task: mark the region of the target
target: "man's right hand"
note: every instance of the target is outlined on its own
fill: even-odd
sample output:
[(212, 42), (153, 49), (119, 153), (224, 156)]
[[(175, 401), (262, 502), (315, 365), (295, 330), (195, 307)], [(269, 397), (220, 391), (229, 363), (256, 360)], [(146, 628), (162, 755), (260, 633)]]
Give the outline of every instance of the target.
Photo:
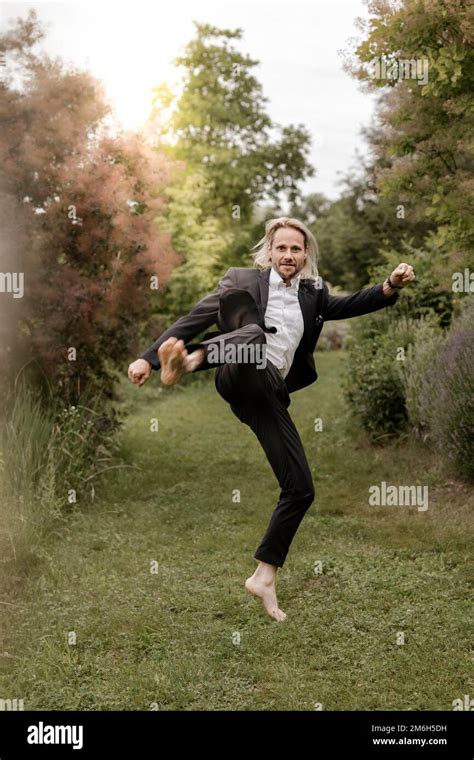
[(138, 385), (140, 387), (147, 381), (152, 371), (152, 365), (147, 360), (139, 358), (130, 364), (128, 370), (128, 377), (131, 382)]

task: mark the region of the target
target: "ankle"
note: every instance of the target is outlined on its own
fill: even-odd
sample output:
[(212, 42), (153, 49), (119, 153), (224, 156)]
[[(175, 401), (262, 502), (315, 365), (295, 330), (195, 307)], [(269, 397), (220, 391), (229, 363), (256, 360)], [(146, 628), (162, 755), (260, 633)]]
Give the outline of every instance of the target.
[(258, 565), (253, 575), (255, 579), (267, 585), (274, 584), (276, 579), (276, 568), (266, 563)]
[(187, 355), (185, 362), (185, 367), (187, 372), (192, 372), (199, 368), (203, 363), (205, 356), (205, 352), (203, 348), (200, 348)]

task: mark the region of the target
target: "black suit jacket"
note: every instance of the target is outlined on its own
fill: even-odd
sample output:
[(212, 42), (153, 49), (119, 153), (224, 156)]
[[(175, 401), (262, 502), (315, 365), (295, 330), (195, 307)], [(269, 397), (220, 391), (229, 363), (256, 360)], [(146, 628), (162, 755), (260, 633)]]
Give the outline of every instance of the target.
[[(398, 291), (389, 297), (384, 296), (382, 283), (358, 291), (348, 296), (330, 296), (326, 283), (320, 277), (317, 281), (301, 279), (298, 293), (304, 324), (304, 333), (295, 353), (292, 365), (285, 379), (288, 391), (293, 392), (314, 382), (318, 378), (313, 355), (324, 321), (345, 319), (370, 313), (394, 304), (399, 297)], [(156, 371), (160, 368), (157, 350), (164, 341), (173, 336), (187, 343), (213, 324), (218, 324), (219, 302), (220, 295), (228, 288), (238, 288), (246, 290), (252, 295), (259, 310), (262, 326), (268, 300), (270, 268), (264, 269), (230, 267), (213, 292), (199, 301), (188, 314), (180, 318), (165, 331), (140, 357), (149, 361)], [(223, 333), (217, 331), (208, 335), (218, 335)]]

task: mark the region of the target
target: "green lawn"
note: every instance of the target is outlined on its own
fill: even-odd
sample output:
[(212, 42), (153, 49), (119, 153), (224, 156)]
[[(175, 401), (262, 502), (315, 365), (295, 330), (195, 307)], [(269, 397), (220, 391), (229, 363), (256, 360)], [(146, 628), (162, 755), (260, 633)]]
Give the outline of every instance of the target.
[[(124, 382), (122, 405), (131, 411), (121, 435), (123, 461), (138, 468), (112, 471), (99, 490), (94, 504), (67, 517), (61, 536), (51, 536), (43, 559), (4, 608), (10, 625), (7, 641), (3, 644), (1, 697), (24, 698), (25, 709), (170, 710), (313, 710), (318, 702), (324, 710), (451, 710), (453, 700), (474, 691), (469, 679), (470, 601), (469, 559), (472, 546), (472, 495), (439, 461), (410, 439), (375, 449), (350, 417), (339, 388), (345, 355), (341, 352), (317, 354), (319, 381), (292, 396), (290, 411), (302, 437), (315, 480), (316, 500), (303, 520), (278, 581), (279, 603), (289, 617), (280, 625), (265, 615), (258, 601), (248, 595), (242, 583), (256, 565), (253, 556), (279, 495), (275, 478), (252, 431), (237, 420), (209, 382), (192, 382), (177, 390), (162, 389), (157, 372), (143, 389)], [(388, 483), (429, 485), (429, 509), (424, 513), (413, 507), (369, 507), (368, 487), (384, 480)], [(314, 432), (314, 418), (323, 418), (323, 432)], [(158, 418), (158, 432), (150, 432), (150, 419)], [(240, 489), (240, 504), (232, 500), (234, 489)], [(75, 631), (76, 645), (67, 643), (70, 631)], [(316, 562), (322, 562), (322, 574), (315, 573)], [(151, 562), (158, 562), (158, 572), (151, 572)], [(396, 644), (401, 631), (405, 644)]]

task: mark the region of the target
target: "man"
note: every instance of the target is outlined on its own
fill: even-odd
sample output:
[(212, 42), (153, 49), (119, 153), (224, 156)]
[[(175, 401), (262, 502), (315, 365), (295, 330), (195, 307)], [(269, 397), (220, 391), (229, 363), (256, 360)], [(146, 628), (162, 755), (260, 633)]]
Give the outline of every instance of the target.
[[(197, 303), (187, 315), (179, 319), (158, 338), (128, 369), (128, 378), (139, 387), (145, 383), (153, 370), (161, 369), (161, 381), (172, 386), (186, 373), (216, 367), (215, 384), (219, 393), (230, 405), (232, 412), (256, 433), (281, 488), (280, 497), (265, 534), (254, 556), (258, 563), (256, 570), (245, 582), (245, 589), (262, 600), (265, 610), (274, 620), (283, 621), (287, 616), (278, 606), (276, 594), (276, 576), (278, 568), (283, 566), (291, 542), (305, 513), (315, 497), (312, 478), (300, 437), (288, 412), (289, 394), (314, 382), (317, 376), (313, 355), (324, 321), (359, 316), (393, 305), (398, 300), (398, 290), (415, 278), (413, 267), (402, 262), (384, 282), (348, 296), (331, 296), (326, 285), (318, 275), (316, 241), (308, 228), (297, 219), (281, 217), (269, 221), (254, 257), (255, 268), (230, 268), (212, 293)], [(215, 323), (219, 328), (218, 332), (207, 333), (199, 343), (191, 344), (190, 340)], [(238, 350), (254, 348), (253, 361), (246, 360), (253, 352)], [(257, 361), (262, 355), (263, 347), (265, 362)]]

